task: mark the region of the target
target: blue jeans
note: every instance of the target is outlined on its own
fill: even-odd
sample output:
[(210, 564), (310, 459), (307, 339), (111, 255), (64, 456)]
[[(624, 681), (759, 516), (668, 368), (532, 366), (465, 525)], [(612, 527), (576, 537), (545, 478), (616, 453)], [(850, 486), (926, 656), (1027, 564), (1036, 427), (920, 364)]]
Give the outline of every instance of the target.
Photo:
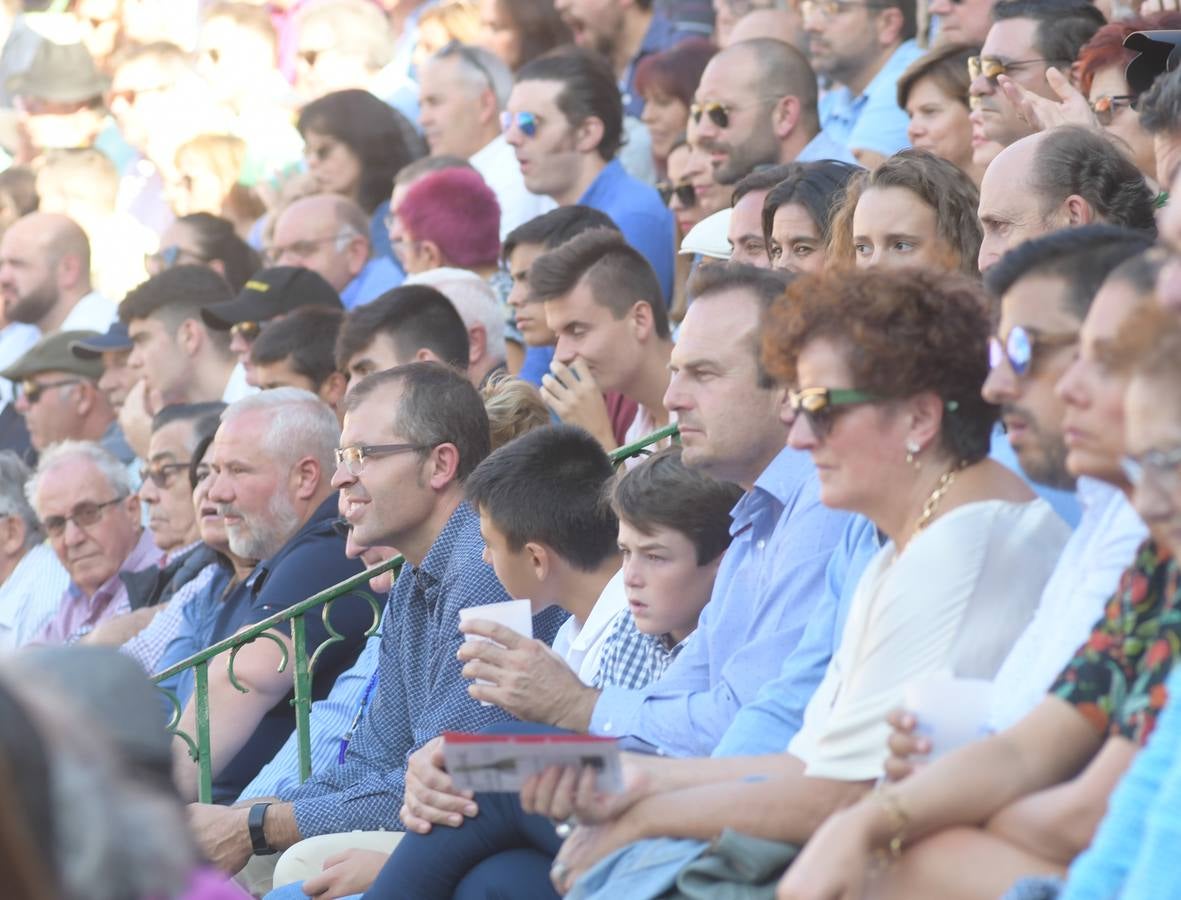
[(525, 814), (516, 794), (478, 794), (479, 814), (456, 828), (436, 826), (427, 834), (406, 833), (365, 897), (369, 900), (423, 900), (459, 898), (509, 898), (525, 900), (558, 898), (549, 881), (549, 868), (561, 844), (552, 822), (545, 817)]

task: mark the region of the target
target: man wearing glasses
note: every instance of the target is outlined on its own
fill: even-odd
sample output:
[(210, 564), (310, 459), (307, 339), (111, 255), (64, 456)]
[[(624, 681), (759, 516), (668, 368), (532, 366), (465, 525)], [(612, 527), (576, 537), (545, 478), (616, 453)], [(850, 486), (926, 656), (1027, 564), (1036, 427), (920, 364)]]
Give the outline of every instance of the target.
[(623, 113), (621, 96), (609, 66), (594, 54), (579, 50), (566, 50), (536, 59), (520, 69), (503, 117), (506, 140), (513, 148), (527, 189), (550, 197), (561, 206), (579, 204), (596, 208), (610, 216), (632, 246), (647, 258), (658, 276), (666, 303), (671, 299), (673, 272), (673, 220), (656, 190), (627, 174), (617, 157), (623, 138)]
[(916, 0), (802, 0), (801, 6), (811, 62), (818, 75), (826, 77), (831, 87), (820, 103), (820, 126), (834, 141), (845, 146), (861, 164), (871, 169), (894, 153), (908, 146), (906, 113), (897, 106), (896, 81), (906, 67), (924, 52), (916, 45)]
[(296, 201), (281, 211), (276, 219), (272, 239), (264, 252), (264, 263), (270, 267), (285, 266), (306, 268), (319, 274), (337, 292), (344, 307), (348, 309), (370, 302), (403, 282), (404, 274), (388, 255), (372, 253), (368, 216), (352, 199), (336, 194), (316, 194)]
[(991, 339), (990, 373), (981, 391), (985, 399), (999, 406), (1008, 441), (1025, 476), (1039, 489), (1076, 490), (1080, 520), (1044, 590), (1036, 614), (997, 674), (991, 725), (997, 729), (1007, 728), (1038, 703), (1051, 682), (1086, 637), (1147, 530), (1118, 486), (1099, 479), (1098, 474), (1068, 465), (1064, 428), (1065, 403), (1057, 385), (1078, 354), (1079, 330), (1100, 286), (1113, 270), (1127, 271), (1125, 265), (1144, 266), (1150, 286), (1152, 265), (1137, 258), (1151, 243), (1138, 234), (1107, 226), (1092, 226), (1060, 232), (1030, 241), (1003, 257), (988, 273), (985, 286), (1001, 301), (997, 334)]
[(419, 123), (432, 155), (453, 155), (469, 161), (496, 195), (500, 210), (500, 239), (518, 226), (553, 208), (555, 204), (551, 197), (531, 192), (526, 186), (513, 152), (501, 130), (500, 117), (513, 86), (512, 74), (499, 58), (485, 49), (452, 42), (444, 47), (419, 70)]
[(43, 454), (28, 491), (49, 543), (70, 576), (70, 583), (62, 597), (58, 612), (34, 638), (33, 643), (70, 644), (84, 637), (100, 624), (129, 611), (127, 587), (119, 576), (122, 571), (134, 572), (156, 564), (162, 556), (149, 531), (140, 526), (139, 501), (133, 492), (126, 468), (116, 458), (93, 442), (72, 440), (60, 442)]
[(1002, 73), (1027, 90), (1053, 100), (1059, 99), (1046, 80), (1046, 68), (1053, 66), (1067, 75), (1080, 49), (1105, 22), (1103, 15), (1088, 0), (999, 0), (993, 8), (993, 22), (979, 56), (969, 60), (970, 92), (974, 137), (974, 164), (987, 165), (990, 160), (980, 155), (993, 152), (987, 148), (993, 142), (1006, 146), (1033, 132), (998, 86), (997, 80)]
[(63, 331), (43, 338), (12, 365), (0, 372), (0, 377), (9, 379), (16, 385), (15, 410), (24, 417), (34, 451), (44, 452), (52, 445), (65, 440), (95, 441), (126, 466), (133, 461), (135, 454), (127, 445), (108, 400), (96, 383), (102, 375), (102, 362), (97, 359), (80, 359), (71, 352), (70, 346), (74, 341), (98, 337), (94, 331)]

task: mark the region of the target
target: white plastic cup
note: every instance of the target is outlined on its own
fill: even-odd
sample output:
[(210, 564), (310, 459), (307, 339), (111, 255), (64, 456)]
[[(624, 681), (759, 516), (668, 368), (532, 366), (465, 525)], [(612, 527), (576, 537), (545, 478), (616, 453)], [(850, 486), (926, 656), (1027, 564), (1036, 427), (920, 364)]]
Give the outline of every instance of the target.
[[(487, 620), (502, 625), (527, 638), (532, 638), (532, 607), (530, 599), (523, 599), (500, 602), (459, 609), (459, 619), (461, 623), (473, 620)], [(483, 636), (467, 633), (463, 636), (465, 643), (470, 641), (497, 643)], [(476, 679), (476, 683), (481, 684), (491, 683), (484, 679)], [(488, 706), (493, 705), (485, 701), (480, 701), (481, 705)]]

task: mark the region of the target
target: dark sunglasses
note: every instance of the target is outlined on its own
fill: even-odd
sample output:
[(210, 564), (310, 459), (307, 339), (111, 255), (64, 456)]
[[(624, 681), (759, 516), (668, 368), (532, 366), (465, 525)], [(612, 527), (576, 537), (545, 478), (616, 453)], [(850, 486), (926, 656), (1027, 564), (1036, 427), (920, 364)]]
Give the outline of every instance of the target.
[(694, 207), (697, 202), (697, 196), (693, 186), (690, 182), (683, 182), (675, 184), (667, 181), (658, 183), (657, 188), (663, 202), (667, 206), (674, 196), (682, 207), (687, 209)]
[(541, 121), (540, 117), (533, 113), (525, 111), (514, 114), (505, 110), (501, 115), (501, 121), (502, 131), (507, 133), (515, 126), (517, 130), (527, 138), (532, 138), (536, 136)]
[(1035, 329), (1016, 325), (1003, 340), (998, 335), (989, 339), (989, 361), (990, 371), (1007, 362), (1016, 376), (1023, 377), (1031, 372), (1035, 361), (1035, 356), (1039, 350), (1072, 345), (1078, 342), (1078, 333), (1041, 334)]
[(35, 405), (48, 390), (55, 388), (79, 383), (79, 379), (64, 379), (51, 382), (39, 383), (32, 379), (25, 379), (18, 385), (18, 395), (23, 397), (29, 406)]
[(707, 116), (714, 125), (722, 130), (728, 128), (730, 123), (730, 108), (718, 101), (712, 101), (704, 104), (693, 103), (690, 107), (690, 115), (695, 125), (699, 124), (703, 115)]
[(261, 323), (254, 321), (241, 321), (233, 324), (230, 329), (231, 335), (239, 336), (243, 338), (246, 342), (250, 343), (257, 339), (261, 330)]
[(1003, 74), (1008, 74), (1011, 70), (1039, 63), (1070, 62), (1066, 60), (1046, 58), (1036, 58), (1012, 61), (1005, 61), (997, 57), (985, 56), (973, 56), (968, 58), (967, 62), (970, 80), (974, 80), (982, 75), (991, 82), (996, 83), (998, 77)]
[(353, 528), (352, 524), (345, 518), (340, 517), (332, 521), (331, 527), (335, 535), (342, 538), (347, 539)]
[(875, 394), (853, 389), (838, 389), (815, 387), (797, 391), (789, 391), (787, 401), (789, 406), (796, 415), (804, 415), (817, 438), (823, 439), (830, 433), (839, 415), (853, 406), (872, 403), (880, 399)]

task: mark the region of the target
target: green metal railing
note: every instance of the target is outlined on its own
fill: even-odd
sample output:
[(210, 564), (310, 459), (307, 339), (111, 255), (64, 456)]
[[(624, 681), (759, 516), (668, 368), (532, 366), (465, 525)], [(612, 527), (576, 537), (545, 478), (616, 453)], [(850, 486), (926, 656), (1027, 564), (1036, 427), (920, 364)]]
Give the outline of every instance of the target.
[[(329, 610), (335, 601), (353, 594), (364, 596), (373, 607), (375, 620), (364, 635), (370, 637), (378, 632), (383, 603), (365, 590), (370, 579), (387, 571), (400, 569), (404, 558), (398, 556), (343, 581), (258, 622), (153, 676), (156, 684), (189, 669), (193, 670), (194, 683), (191, 703), (195, 704), (195, 736), (179, 728), (183, 711), (175, 692), (160, 688), (174, 710), (167, 729), (187, 744), (190, 756), (198, 766), (198, 799), (205, 804), (211, 801), (213, 777), (210, 740), (209, 665), (217, 657), (228, 652), (226, 662), (228, 678), (234, 687), (245, 694), (249, 690), (234, 677), (234, 661), (241, 648), (262, 637), (273, 641), (282, 652), (278, 672), (286, 670), (291, 657), (283, 636), (271, 630), (291, 622), (291, 642), (294, 654), (293, 700), (298, 749), (300, 781), (311, 776), (311, 760), (309, 718), (312, 699), (312, 671), (325, 648), (344, 639), (329, 623)], [(673, 424), (611, 452), (611, 458), (616, 466), (633, 457), (649, 453), (652, 446), (668, 439), (677, 440), (677, 426)], [(307, 649), (305, 616), (317, 608), (329, 636), (310, 656)]]

